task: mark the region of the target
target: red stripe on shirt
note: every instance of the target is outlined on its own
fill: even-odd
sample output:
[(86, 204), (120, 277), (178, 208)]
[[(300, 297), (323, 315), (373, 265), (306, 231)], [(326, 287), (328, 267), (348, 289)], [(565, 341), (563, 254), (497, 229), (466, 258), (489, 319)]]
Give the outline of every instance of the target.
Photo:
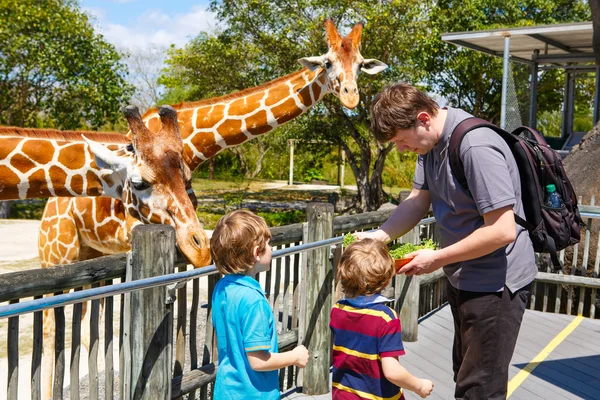
[(381, 317), (361, 314), (354, 314), (334, 308), (331, 313), (331, 319), (330, 326), (337, 329), (342, 329), (370, 336), (379, 336), (381, 324), (386, 322)]

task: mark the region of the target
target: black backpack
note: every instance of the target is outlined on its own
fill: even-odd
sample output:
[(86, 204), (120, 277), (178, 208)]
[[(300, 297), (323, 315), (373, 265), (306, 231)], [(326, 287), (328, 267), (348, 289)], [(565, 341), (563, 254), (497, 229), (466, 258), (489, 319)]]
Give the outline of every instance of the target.
[[(548, 146), (540, 133), (531, 128), (522, 126), (510, 133), (482, 119), (473, 117), (463, 121), (453, 130), (449, 145), (449, 160), (452, 172), (460, 184), (468, 190), (464, 169), (459, 150), (464, 136), (471, 130), (484, 127), (494, 130), (506, 141), (514, 156), (520, 173), (521, 193), (525, 216), (525, 220), (515, 214), (515, 221), (528, 230), (535, 251), (539, 253), (550, 253), (554, 267), (561, 268), (556, 252), (580, 242), (580, 231), (583, 224), (578, 208), (576, 195), (563, 167), (560, 155)], [(560, 208), (551, 208), (544, 205), (544, 193), (547, 184), (554, 184), (557, 192), (562, 198), (564, 206)]]

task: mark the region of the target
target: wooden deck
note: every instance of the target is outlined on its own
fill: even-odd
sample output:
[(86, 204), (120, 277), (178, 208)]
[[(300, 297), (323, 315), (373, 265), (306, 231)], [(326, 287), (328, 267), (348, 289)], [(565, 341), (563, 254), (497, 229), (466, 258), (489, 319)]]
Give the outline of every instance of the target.
[[(600, 399), (600, 320), (593, 320), (586, 318), (526, 310), (515, 352), (512, 359), (509, 374), (509, 399), (524, 400)], [(435, 382), (434, 393), (427, 399), (454, 399), (454, 385), (452, 373), (451, 350), (453, 338), (453, 324), (450, 308), (445, 306), (421, 320), (419, 325), (418, 342), (405, 343), (406, 355), (401, 358), (401, 363), (414, 374), (420, 377), (428, 377)], [(297, 393), (289, 394), (283, 398), (298, 399), (325, 399), (331, 396), (307, 396)], [(406, 399), (421, 399), (416, 394), (406, 391)]]

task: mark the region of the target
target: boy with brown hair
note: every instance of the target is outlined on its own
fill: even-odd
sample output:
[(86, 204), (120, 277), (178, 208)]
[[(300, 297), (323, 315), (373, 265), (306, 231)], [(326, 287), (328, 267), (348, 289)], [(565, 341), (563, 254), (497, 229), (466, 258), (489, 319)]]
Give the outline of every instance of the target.
[(211, 238), (211, 254), (217, 269), (225, 276), (216, 284), (212, 298), (212, 321), (216, 331), (218, 350), (218, 367), (214, 391), (214, 399), (280, 399), (278, 369), (294, 365), (302, 368), (307, 364), (309, 354), (303, 344), (288, 352), (278, 353), (277, 329), (272, 310), (260, 285), (254, 277), (257, 273), (269, 270), (272, 257), (272, 249), (270, 243), (271, 234), (264, 219), (246, 210), (238, 210), (222, 217), (218, 222)]
[(401, 326), (397, 313), (385, 304), (391, 301), (380, 294), (395, 274), (395, 265), (386, 245), (380, 240), (364, 239), (350, 245), (343, 253), (337, 271), (337, 278), (346, 297), (332, 308), (330, 325), (333, 335), (332, 399), (371, 399), (375, 398), (404, 399), (402, 388), (410, 390), (424, 398), (430, 395), (433, 389), (433, 384), (430, 380), (417, 378), (408, 372), (399, 362), (398, 356), (405, 354), (401, 337)]

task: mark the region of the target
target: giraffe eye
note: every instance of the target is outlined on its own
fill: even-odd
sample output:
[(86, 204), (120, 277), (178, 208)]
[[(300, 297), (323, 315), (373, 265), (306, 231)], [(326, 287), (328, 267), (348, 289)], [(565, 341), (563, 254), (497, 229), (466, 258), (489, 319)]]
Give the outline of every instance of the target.
[(330, 60), (326, 60), (324, 64), (323, 65), (323, 66), (325, 69), (329, 69), (330, 68), (332, 64)]
[(134, 189), (138, 191), (142, 191), (147, 189), (151, 187), (150, 183), (147, 182), (143, 180), (139, 181), (133, 181), (131, 182)]

